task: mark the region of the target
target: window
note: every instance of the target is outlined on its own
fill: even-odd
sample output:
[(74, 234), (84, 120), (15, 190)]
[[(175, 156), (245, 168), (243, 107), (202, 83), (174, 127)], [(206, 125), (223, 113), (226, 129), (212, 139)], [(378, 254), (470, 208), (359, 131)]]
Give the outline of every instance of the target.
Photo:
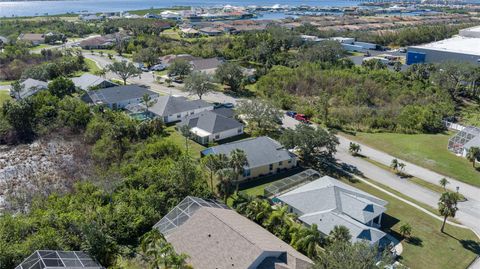
[(242, 133), (243, 129), (242, 131), (242, 128), (239, 128), (237, 131), (237, 133)]
[(273, 170), (273, 164), (270, 164), (269, 166), (269, 170)]
[(251, 173), (250, 169), (244, 169), (243, 173), (243, 177), (248, 177), (252, 174)]
[(283, 161), (281, 161), (277, 164), (280, 166), (284, 165), (283, 164)]
[(216, 136), (215, 134), (215, 139), (219, 139), (220, 137), (220, 135), (218, 133)]

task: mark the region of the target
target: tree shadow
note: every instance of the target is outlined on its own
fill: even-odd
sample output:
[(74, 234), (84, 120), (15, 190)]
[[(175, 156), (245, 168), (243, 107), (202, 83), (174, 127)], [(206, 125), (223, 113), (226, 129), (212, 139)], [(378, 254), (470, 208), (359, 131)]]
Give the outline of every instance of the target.
[(459, 240), (459, 241), (465, 249), (466, 249), (476, 254), (476, 255), (480, 255), (480, 243), (473, 240)]
[(422, 247), (423, 245), (423, 240), (421, 238), (414, 236), (412, 236), (408, 238), (404, 241), (406, 242), (413, 245)]

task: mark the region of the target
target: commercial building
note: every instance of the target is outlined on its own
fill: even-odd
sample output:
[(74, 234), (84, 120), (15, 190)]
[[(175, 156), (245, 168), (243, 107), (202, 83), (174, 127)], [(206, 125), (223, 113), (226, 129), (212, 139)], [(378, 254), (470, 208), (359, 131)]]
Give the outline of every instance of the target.
[(478, 26), (461, 30), (458, 36), (435, 42), (422, 45), (409, 47), (407, 51), (407, 59), (406, 63), (409, 65), (419, 63), (436, 63), (452, 61), (459, 62), (463, 62), (475, 64), (480, 64), (480, 26)]
[(297, 157), (282, 146), (280, 143), (273, 139), (263, 135), (262, 137), (252, 138), (241, 140), (205, 149), (201, 152), (202, 156), (213, 154), (224, 154), (228, 156), (234, 149), (239, 149), (245, 152), (247, 159), (247, 164), (244, 168), (243, 174), (239, 178), (241, 181), (274, 174), (293, 168), (297, 166)]
[(297, 251), (292, 247), (247, 218), (230, 209), (225, 205), (216, 201), (188, 196), (158, 222), (154, 227), (159, 230), (172, 245), (177, 253), (184, 253), (188, 255), (187, 262), (196, 269), (211, 269), (215, 268), (222, 269), (229, 268), (236, 269), (306, 269), (311, 267), (313, 263), (310, 259)]
[[(324, 176), (287, 192), (274, 197), (272, 200), (288, 206), (290, 211), (298, 215), (300, 221), (309, 226), (316, 224), (320, 232), (327, 235), (333, 230), (335, 226), (344, 226), (349, 229), (353, 241), (366, 241), (373, 245), (376, 244), (383, 246), (389, 243), (385, 233), (379, 229), (381, 226), (382, 216), (386, 209), (387, 202), (328, 176)], [(308, 181), (314, 178), (311, 173), (306, 173)]]

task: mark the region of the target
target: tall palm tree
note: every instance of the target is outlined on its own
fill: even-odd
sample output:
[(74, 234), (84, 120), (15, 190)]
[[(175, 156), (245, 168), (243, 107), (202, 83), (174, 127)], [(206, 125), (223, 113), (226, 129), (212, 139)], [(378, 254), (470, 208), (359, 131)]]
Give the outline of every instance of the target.
[(339, 242), (337, 241), (346, 242), (350, 241), (351, 237), (350, 232), (348, 228), (342, 225), (335, 225), (333, 229), (331, 231), (329, 235), (329, 239), (334, 242)]
[(218, 161), (218, 155), (210, 154), (201, 159), (202, 165), (209, 171), (210, 177), (210, 185), (213, 193), (214, 189), (213, 180), (215, 174), (219, 168)]
[(148, 261), (151, 269), (160, 269), (163, 267), (168, 267), (170, 256), (173, 251), (173, 247), (168, 243), (163, 235), (156, 228), (144, 235), (141, 241), (140, 247), (142, 252), (144, 256)]
[(251, 202), (246, 211), (246, 216), (257, 223), (260, 224), (264, 223), (269, 217), (272, 211), (272, 208), (270, 204), (265, 200), (258, 198)]
[(439, 181), (440, 186), (442, 186), (446, 192), (446, 184), (447, 186), (450, 182), (445, 178), (443, 178)]
[(455, 217), (456, 213), (458, 209), (457, 205), (459, 198), (458, 194), (456, 193), (450, 192), (446, 192), (441, 195), (441, 196), (438, 203), (439, 211), (439, 212), (444, 218), (444, 220), (442, 224), (441, 230), (442, 234), (444, 232), (444, 228), (448, 217)]
[(286, 233), (289, 231), (284, 229), (290, 226), (295, 216), (294, 214), (289, 212), (289, 209), (287, 205), (282, 206), (278, 206), (274, 208), (272, 212), (268, 218), (265, 222), (265, 226), (271, 231), (278, 237), (282, 239), (286, 239)]
[(470, 147), (468, 151), (466, 157), (470, 162), (472, 162), (473, 167), (475, 168), (476, 161), (480, 158), (480, 148), (478, 147)]
[(317, 225), (313, 223), (309, 228), (301, 227), (299, 231), (299, 235), (300, 235), (293, 245), (296, 249), (302, 252), (308, 254), (306, 255), (312, 259), (318, 256), (318, 252), (323, 241), (323, 237), (318, 229)]
[(399, 167), (399, 163), (398, 158), (397, 160), (396, 158), (392, 160), (390, 166), (394, 171), (397, 171)]
[(232, 206), (234, 208), (240, 213), (244, 215), (246, 214), (249, 208), (250, 204), (254, 201), (254, 197), (247, 194), (241, 192), (237, 192), (235, 196), (233, 201)]
[(232, 193), (232, 181), (234, 177), (234, 173), (232, 169), (228, 168), (223, 168), (225, 169), (219, 169), (216, 174), (217, 174), (218, 178), (219, 181), (217, 185), (217, 189), (219, 193), (223, 198), (224, 202), (226, 203), (228, 198)]
[(238, 192), (239, 184), (239, 178), (240, 174), (242, 174), (244, 170), (244, 166), (248, 165), (247, 157), (244, 151), (240, 149), (234, 149), (230, 154), (230, 166), (233, 170), (235, 174), (235, 179), (236, 189), (235, 187), (236, 192)]

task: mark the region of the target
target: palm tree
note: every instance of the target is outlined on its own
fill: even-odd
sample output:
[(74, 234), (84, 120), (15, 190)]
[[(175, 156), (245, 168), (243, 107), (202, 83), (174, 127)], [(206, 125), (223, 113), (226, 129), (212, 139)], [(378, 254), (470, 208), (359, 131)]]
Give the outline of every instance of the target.
[(218, 161), (218, 155), (210, 154), (201, 159), (202, 165), (209, 171), (210, 175), (210, 185), (213, 193), (214, 189), (213, 180), (215, 174), (219, 168)]
[(450, 182), (445, 178), (443, 178), (439, 181), (440, 186), (442, 186), (446, 192), (446, 184), (447, 186)]
[(169, 260), (171, 255), (173, 251), (173, 247), (168, 243), (163, 235), (157, 229), (153, 229), (153, 230), (145, 234), (142, 238), (140, 246), (142, 252), (144, 256), (149, 262), (150, 268), (155, 269), (160, 269), (163, 267), (168, 267)]
[(147, 113), (148, 112), (150, 107), (154, 105), (155, 101), (156, 100), (152, 100), (151, 96), (147, 94), (144, 94), (141, 99), (141, 103), (143, 103), (146, 109), (145, 110), (146, 115)]
[(173, 255), (171, 255), (169, 260), (170, 266), (169, 268), (174, 269), (192, 269), (194, 268), (187, 263), (187, 258), (188, 260), (189, 256), (183, 253), (181, 254), (176, 254), (176, 253)]
[(410, 224), (409, 223), (405, 223), (399, 227), (399, 231), (402, 236), (405, 237), (410, 237), (412, 232), (412, 228)]
[(323, 237), (318, 229), (317, 225), (313, 223), (309, 228), (301, 227), (298, 234), (300, 235), (293, 244), (294, 247), (302, 252), (306, 253), (309, 258), (313, 259), (318, 256), (318, 251), (323, 241)]
[(439, 211), (439, 212), (444, 218), (444, 220), (442, 224), (441, 230), (442, 234), (444, 232), (444, 228), (448, 217), (455, 217), (457, 210), (458, 210), (457, 205), (459, 198), (459, 197), (457, 193), (449, 192), (444, 192), (441, 196), (438, 203)]
[(350, 232), (348, 228), (342, 225), (335, 225), (333, 229), (330, 231), (329, 238), (332, 242), (337, 242), (341, 241), (342, 242), (346, 242), (350, 241), (351, 237)]
[(269, 217), (272, 212), (272, 208), (269, 203), (265, 200), (259, 198), (255, 198), (249, 205), (246, 211), (246, 216), (250, 219), (254, 221), (259, 224), (263, 224)]
[(399, 162), (396, 158), (392, 160), (390, 166), (394, 171), (397, 171), (399, 167)]
[(264, 224), (268, 229), (283, 240), (290, 236), (289, 233), (287, 236), (288, 230), (285, 229), (293, 222), (294, 214), (289, 212), (289, 209), (287, 205), (279, 206), (275, 207)]
[(237, 211), (243, 215), (245, 215), (247, 212), (249, 208), (249, 206), (254, 200), (253, 196), (243, 193), (240, 192), (240, 193), (237, 192), (233, 200), (232, 207), (236, 209)]
[(239, 183), (239, 178), (240, 174), (242, 174), (244, 170), (244, 165), (245, 167), (248, 163), (246, 155), (244, 151), (240, 149), (234, 149), (230, 154), (230, 166), (233, 170), (235, 174), (236, 193), (237, 191), (238, 193)]
[(219, 169), (216, 174), (217, 174), (218, 178), (219, 181), (217, 185), (217, 189), (219, 193), (223, 198), (224, 202), (226, 203), (228, 198), (232, 193), (232, 181), (234, 177), (234, 173), (232, 169), (228, 168), (222, 168), (224, 169)]
[(406, 166), (406, 164), (402, 162), (399, 162), (398, 164), (399, 170), (403, 172)]
[(349, 151), (353, 156), (357, 156), (361, 150), (361, 149), (360, 145), (356, 143), (350, 142), (349, 147)]
[(472, 162), (473, 167), (475, 168), (476, 161), (480, 158), (480, 148), (478, 147), (471, 147), (470, 149), (469, 147), (466, 157), (470, 162)]

